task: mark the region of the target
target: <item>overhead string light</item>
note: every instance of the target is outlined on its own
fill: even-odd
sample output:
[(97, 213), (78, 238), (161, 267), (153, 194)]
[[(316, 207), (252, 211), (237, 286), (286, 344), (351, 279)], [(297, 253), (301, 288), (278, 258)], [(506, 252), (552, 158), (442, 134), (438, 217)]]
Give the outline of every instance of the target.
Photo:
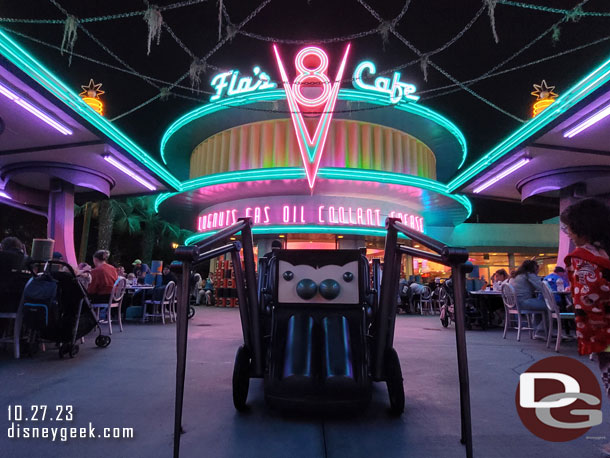
[[(422, 98), (422, 100), (427, 100), (453, 93), (463, 89), (473, 84), (473, 83), (484, 79), (517, 57), (530, 48), (536, 43), (550, 33), (557, 27), (568, 20), (567, 16), (565, 14), (561, 19), (540, 34), (535, 38), (514, 53), (510, 56), (494, 66), (489, 70), (478, 77), (471, 80), (466, 84), (457, 82), (449, 85), (418, 92), (421, 94), (428, 92), (438, 91), (442, 89), (453, 88), (428, 97)], [(590, 0), (583, 0), (573, 9), (581, 8)]]
[[(467, 92), (496, 110), (521, 123), (526, 121), (505, 110), (466, 86), (438, 65), (428, 59), (428, 63), (436, 70), (452, 82), (458, 85)], [(419, 57), (421, 58), (425, 55), (393, 27), (392, 26), (391, 31), (394, 36), (399, 39), (402, 43)], [(384, 19), (369, 5), (363, 0), (357, 0), (372, 16), (380, 22)]]

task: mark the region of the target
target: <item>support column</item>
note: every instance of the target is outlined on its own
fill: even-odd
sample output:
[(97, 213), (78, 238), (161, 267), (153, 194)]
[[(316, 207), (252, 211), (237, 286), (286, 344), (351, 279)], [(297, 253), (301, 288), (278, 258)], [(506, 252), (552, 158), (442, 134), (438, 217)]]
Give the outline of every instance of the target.
[[(560, 230), (559, 233), (559, 247), (557, 261), (557, 265), (564, 267), (566, 267), (564, 261), (565, 257), (575, 248), (574, 244), (566, 234)], [(575, 187), (571, 187), (560, 190), (560, 214), (569, 206), (577, 202), (579, 198), (575, 196)]]
[(55, 240), (55, 244), (54, 251), (58, 251), (62, 253), (66, 262), (75, 267), (77, 266), (74, 244), (74, 185), (58, 179), (52, 179), (51, 182), (49, 195), (48, 216), (47, 237)]

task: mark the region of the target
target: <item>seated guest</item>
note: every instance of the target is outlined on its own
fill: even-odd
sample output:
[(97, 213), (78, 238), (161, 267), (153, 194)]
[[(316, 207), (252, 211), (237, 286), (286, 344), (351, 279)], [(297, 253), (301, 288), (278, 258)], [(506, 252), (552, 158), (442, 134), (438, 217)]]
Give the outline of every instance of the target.
[(78, 280), (86, 292), (92, 280), (91, 271), (91, 266), (85, 262), (78, 264), (78, 271), (76, 272)]
[(109, 302), (113, 287), (118, 277), (115, 267), (107, 263), (110, 253), (106, 250), (97, 250), (93, 256), (94, 269), (92, 269), (91, 274), (92, 279), (87, 291), (92, 303), (105, 303)]
[(22, 242), (16, 237), (11, 236), (3, 239), (0, 243), (0, 273), (8, 272), (27, 268), (28, 257), (25, 253), (25, 248)]
[[(28, 278), (28, 274), (22, 272), (26, 269), (29, 262), (29, 257), (25, 255), (25, 248), (20, 240), (15, 237), (6, 237), (0, 244), (0, 290), (2, 293), (2, 299), (0, 302), (0, 312), (12, 313), (16, 312), (20, 302), (23, 289)], [(0, 334), (3, 332), (0, 327)]]
[(126, 269), (122, 266), (119, 266), (115, 269), (117, 269), (117, 273), (119, 277), (125, 277), (127, 276), (125, 270)]
[(137, 279), (139, 284), (144, 284), (145, 282), (146, 275), (150, 273), (150, 269), (148, 265), (144, 263), (139, 259), (136, 259), (132, 264), (134, 267), (133, 273)]
[(178, 284), (178, 279), (176, 275), (172, 272), (171, 271), (169, 266), (164, 266), (162, 272), (162, 285), (166, 285), (171, 281), (173, 281), (177, 286)]
[(205, 299), (206, 305), (212, 305), (212, 300), (214, 288), (213, 282), (210, 276), (208, 274), (208, 276), (203, 287), (203, 290), (205, 295)]
[[(542, 290), (543, 286), (541, 280), (537, 275), (539, 270), (539, 266), (537, 262), (532, 260), (525, 260), (515, 273), (514, 277), (510, 279), (509, 284), (514, 288), (519, 305), (525, 309), (532, 311), (539, 311), (544, 313), (545, 318), (547, 309), (545, 302), (542, 296)], [(542, 338), (547, 339), (544, 335), (544, 321), (540, 319), (539, 315), (536, 315), (536, 322), (534, 323), (536, 327), (536, 338)]]
[(507, 283), (509, 279), (509, 275), (505, 269), (498, 269), (494, 274), (492, 278), (492, 283), (494, 292), (495, 291), (501, 291), (501, 286), (506, 283)]
[(566, 272), (564, 268), (560, 266), (556, 266), (553, 272), (545, 277), (544, 279), (549, 285), (552, 291), (558, 291), (558, 284), (558, 280), (562, 280), (559, 283), (563, 285), (563, 289), (567, 289), (569, 287), (569, 283)]

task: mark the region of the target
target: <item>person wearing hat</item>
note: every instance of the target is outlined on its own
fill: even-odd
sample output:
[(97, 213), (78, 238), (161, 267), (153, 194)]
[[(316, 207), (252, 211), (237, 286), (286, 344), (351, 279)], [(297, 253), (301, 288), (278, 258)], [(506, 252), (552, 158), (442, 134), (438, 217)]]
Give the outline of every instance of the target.
[(136, 259), (132, 264), (134, 267), (133, 272), (135, 276), (140, 284), (144, 284), (146, 275), (150, 273), (150, 269), (148, 265), (143, 263), (140, 259)]

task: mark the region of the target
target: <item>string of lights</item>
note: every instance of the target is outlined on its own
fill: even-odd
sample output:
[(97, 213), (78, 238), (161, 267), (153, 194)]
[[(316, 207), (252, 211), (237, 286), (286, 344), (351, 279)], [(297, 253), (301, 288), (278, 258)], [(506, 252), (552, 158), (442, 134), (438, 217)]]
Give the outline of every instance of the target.
[[(272, 1), (270, 0), (264, 0), (239, 24), (235, 27), (239, 30), (249, 22), (263, 9)], [(124, 117), (136, 111), (151, 102), (161, 97), (162, 94), (160, 93), (135, 107), (111, 119), (110, 121), (115, 121)], [(234, 37), (229, 33), (227, 33), (224, 38), (217, 43), (201, 60), (206, 61), (222, 47), (226, 43)], [(161, 89), (169, 92), (181, 82), (189, 75), (189, 71), (187, 71), (168, 87)]]
[[(139, 10), (130, 12), (84, 18), (80, 18), (77, 20), (81, 23), (88, 23), (109, 21), (113, 20), (129, 18), (137, 16), (143, 16), (146, 12), (146, 10)], [(13, 23), (36, 24), (64, 24), (66, 19), (38, 19), (16, 18), (0, 18), (0, 23)], [(191, 0), (187, 1), (183, 1), (164, 6), (158, 6), (159, 11), (166, 11), (202, 3), (205, 3), (209, 0)]]
[[(481, 80), (498, 70), (530, 48), (536, 43), (553, 31), (560, 25), (569, 20), (569, 16), (563, 16), (562, 18), (544, 31), (510, 56), (503, 60), (481, 75), (474, 82)], [(459, 85), (453, 84), (446, 87), (452, 87), (454, 88), (426, 98), (431, 99), (456, 92), (462, 89)], [(574, 7), (574, 9), (581, 9), (590, 0), (584, 0)], [(419, 93), (431, 92), (432, 90), (422, 91)], [(440, 90), (445, 88), (439, 87), (433, 90)], [(467, 84), (473, 84), (472, 82)]]
[(497, 3), (499, 4), (533, 10), (542, 12), (566, 15), (570, 15), (574, 17), (610, 17), (610, 12), (595, 12), (583, 11), (582, 9), (574, 10), (570, 10), (555, 8), (544, 6), (526, 3), (507, 0), (498, 0)]
[[(464, 90), (478, 99), (482, 101), (491, 107), (511, 118), (521, 123), (526, 121), (505, 110), (469, 88), (455, 78), (439, 66), (430, 60), (428, 56), (423, 53), (396, 30), (394, 26), (391, 26), (390, 30), (394, 36), (400, 40), (406, 46), (419, 57), (422, 58), (422, 62), (431, 66), (452, 82), (460, 86)], [(383, 20), (379, 14), (363, 0), (357, 0), (371, 15), (381, 23)], [(425, 68), (424, 69), (424, 75), (426, 75)]]
[[(471, 84), (489, 78), (502, 75), (511, 72), (515, 71), (566, 55), (610, 40), (610, 36), (607, 36), (588, 43), (572, 48), (541, 58), (516, 66), (477, 77), (470, 80), (463, 81), (464, 84)], [(461, 90), (461, 89), (454, 90), (445, 92), (427, 97), (423, 97), (419, 100), (427, 100), (449, 94)], [(418, 91), (418, 94), (422, 94), (440, 90), (445, 88), (456, 87), (455, 83), (437, 88), (422, 91)]]

